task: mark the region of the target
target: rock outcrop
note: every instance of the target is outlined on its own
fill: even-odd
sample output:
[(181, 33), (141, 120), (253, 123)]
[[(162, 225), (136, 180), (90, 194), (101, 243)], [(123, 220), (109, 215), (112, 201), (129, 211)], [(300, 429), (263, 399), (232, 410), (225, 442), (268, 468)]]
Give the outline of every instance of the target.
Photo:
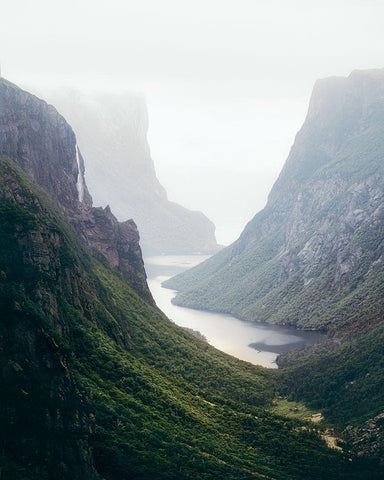
[(383, 462), (384, 456), (384, 413), (381, 413), (358, 427), (349, 427), (346, 432), (352, 444), (353, 451), (358, 455), (368, 455), (380, 458)]
[(44, 92), (49, 99), (65, 117), (75, 130), (79, 145), (84, 155), (87, 181), (95, 203), (104, 206), (109, 205), (120, 222), (132, 217), (140, 230), (141, 246), (145, 255), (160, 254), (174, 254), (213, 253), (219, 250), (215, 238), (215, 226), (203, 213), (189, 210), (168, 200), (166, 191), (157, 178), (147, 139), (148, 123), (148, 115), (144, 97), (130, 93), (86, 95), (78, 91), (60, 91)]
[(120, 270), (126, 280), (138, 293), (151, 300), (151, 296), (146, 283), (146, 277), (139, 242), (139, 235), (135, 223), (131, 220), (119, 223), (109, 208), (94, 208), (84, 177), (84, 161), (77, 144), (76, 137), (72, 129), (54, 107), (12, 84), (4, 79), (0, 79), (0, 155), (6, 155), (14, 161), (46, 191), (51, 195), (80, 236), (84, 243), (104, 256), (109, 265)]

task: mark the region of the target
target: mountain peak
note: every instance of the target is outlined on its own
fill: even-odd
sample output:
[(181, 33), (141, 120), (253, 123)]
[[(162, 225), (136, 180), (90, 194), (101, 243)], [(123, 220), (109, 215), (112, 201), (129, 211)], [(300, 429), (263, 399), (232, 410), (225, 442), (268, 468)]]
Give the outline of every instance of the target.
[(358, 107), (365, 108), (381, 99), (384, 100), (384, 68), (380, 69), (362, 70), (354, 70), (348, 77), (334, 76), (317, 80), (314, 86), (309, 105), (307, 120), (310, 120), (320, 114), (333, 117), (338, 114)]
[[(383, 138), (384, 124), (384, 69), (374, 71), (355, 71), (348, 77), (333, 77), (317, 81), (312, 96), (308, 115), (296, 138), (285, 165), (270, 193), (266, 207), (251, 220), (235, 243), (206, 262), (166, 282), (168, 287), (181, 291), (174, 301), (179, 305), (232, 313), (249, 320), (294, 324), (304, 328), (334, 329), (336, 323), (353, 322), (356, 297), (366, 288), (374, 271), (379, 287), (382, 237), (382, 206), (384, 194)], [(349, 297), (345, 304), (335, 305), (337, 298)]]

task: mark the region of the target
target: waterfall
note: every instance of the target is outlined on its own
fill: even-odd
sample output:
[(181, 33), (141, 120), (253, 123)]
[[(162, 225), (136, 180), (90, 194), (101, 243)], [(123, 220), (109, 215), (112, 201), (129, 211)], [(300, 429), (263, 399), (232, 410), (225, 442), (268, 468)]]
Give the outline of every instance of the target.
[(80, 158), (78, 146), (76, 144), (76, 158), (78, 169), (77, 183), (78, 199), (81, 202), (83, 202), (84, 196), (84, 180), (80, 165)]

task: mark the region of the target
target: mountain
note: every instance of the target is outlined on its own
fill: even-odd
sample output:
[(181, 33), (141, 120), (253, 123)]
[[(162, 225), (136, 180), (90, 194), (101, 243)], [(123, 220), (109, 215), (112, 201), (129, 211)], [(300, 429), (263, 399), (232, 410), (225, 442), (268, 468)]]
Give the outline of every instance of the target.
[(384, 256), (384, 70), (355, 71), (347, 78), (334, 77), (318, 81), (314, 88), (305, 122), (298, 134), (284, 167), (269, 196), (266, 207), (250, 221), (236, 242), (199, 266), (169, 280), (163, 285), (181, 291), (173, 302), (179, 305), (229, 313), (248, 320), (291, 325), (306, 329), (319, 329), (335, 333), (344, 330), (364, 332), (382, 320), (384, 312)]
[(84, 161), (78, 146), (73, 130), (52, 106), (17, 87), (4, 79), (0, 79), (0, 155), (5, 155), (14, 161), (39, 185), (53, 198), (63, 214), (67, 217), (83, 242), (95, 253), (107, 263), (121, 272), (127, 282), (141, 294), (150, 300), (151, 296), (147, 286), (146, 276), (142, 259), (137, 228), (133, 221), (119, 223), (108, 208), (94, 208), (84, 177)]
[(85, 94), (75, 90), (55, 90), (47, 93), (49, 99), (59, 110), (75, 129), (80, 149), (84, 154), (87, 183), (96, 204), (105, 206), (109, 205), (120, 221), (133, 218), (140, 231), (140, 242), (145, 256), (156, 254), (174, 254), (215, 253), (218, 249), (215, 237), (215, 226), (203, 213), (189, 210), (168, 200), (166, 191), (157, 178), (147, 139), (148, 123), (148, 114), (144, 98), (140, 95), (131, 93), (112, 94), (114, 93)]
[(93, 209), (86, 185), (81, 179), (82, 165), (73, 131), (61, 116), (44, 102), (2, 79), (0, 83), (0, 144), (3, 152), (0, 158), (0, 382), (0, 473), (3, 480), (67, 480), (175, 479), (324, 478), (337, 479), (382, 478), (383, 470), (375, 461), (353, 455), (327, 447), (324, 428), (277, 412), (274, 404), (279, 380), (275, 373), (243, 362), (218, 351), (173, 324), (156, 308), (145, 286), (134, 225), (130, 222), (121, 226), (107, 209)]
[(321, 410), (326, 419), (337, 424), (352, 449), (359, 454), (368, 453), (383, 459), (384, 432), (383, 425), (384, 399), (384, 256), (384, 70), (354, 71), (348, 78), (330, 78), (318, 81), (314, 88), (305, 122), (298, 134), (285, 165), (269, 196), (266, 207), (250, 221), (236, 242), (202, 264), (165, 282), (166, 286), (180, 291), (174, 302), (179, 305), (231, 313), (248, 320), (292, 325), (303, 329), (320, 329), (328, 332), (328, 338), (324, 343), (279, 356), (279, 393), (292, 400), (303, 401), (312, 408)]

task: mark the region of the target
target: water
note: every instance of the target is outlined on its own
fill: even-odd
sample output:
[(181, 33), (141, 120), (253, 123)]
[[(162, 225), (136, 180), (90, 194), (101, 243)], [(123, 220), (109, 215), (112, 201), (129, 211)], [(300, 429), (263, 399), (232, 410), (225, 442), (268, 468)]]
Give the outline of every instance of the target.
[(77, 183), (78, 196), (78, 200), (83, 203), (84, 195), (84, 179), (81, 170), (79, 151), (77, 144), (75, 148), (76, 150), (76, 158), (78, 170)]
[(270, 368), (277, 368), (276, 361), (277, 356), (281, 353), (310, 344), (317, 343), (324, 339), (324, 335), (317, 332), (307, 332), (284, 327), (250, 322), (240, 320), (230, 315), (208, 312), (181, 307), (172, 304), (171, 301), (177, 292), (162, 287), (161, 283), (167, 279), (205, 260), (208, 256), (197, 255), (185, 256), (156, 256), (145, 259), (149, 287), (158, 306), (167, 316), (179, 326), (191, 328), (202, 333), (210, 344), (223, 351), (240, 359)]

